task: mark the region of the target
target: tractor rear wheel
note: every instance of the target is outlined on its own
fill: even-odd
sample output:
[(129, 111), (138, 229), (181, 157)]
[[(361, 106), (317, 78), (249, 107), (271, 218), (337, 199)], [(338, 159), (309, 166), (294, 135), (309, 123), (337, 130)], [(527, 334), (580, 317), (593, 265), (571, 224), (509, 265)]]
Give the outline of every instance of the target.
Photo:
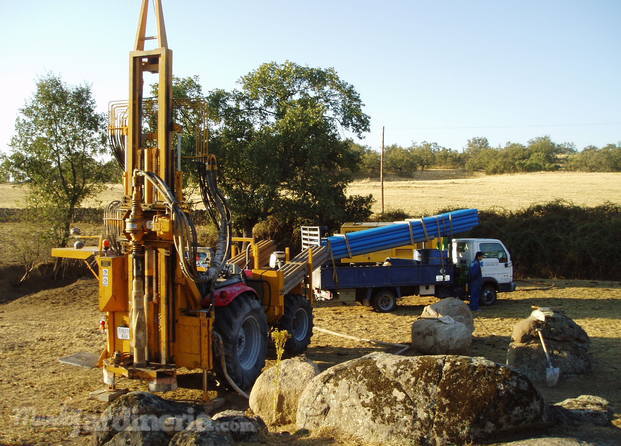
[[(268, 341), (268, 328), (266, 316), (259, 301), (250, 293), (245, 293), (240, 295), (227, 306), (221, 307), (216, 307), (215, 330), (222, 338), (227, 371), (232, 380), (243, 390), (250, 389), (259, 375), (265, 363)], [(220, 358), (215, 358), (217, 372), (224, 380), (224, 373), (221, 367)]]
[(288, 356), (294, 356), (303, 353), (307, 348), (313, 334), (313, 310), (311, 304), (304, 296), (295, 294), (285, 295), (285, 303), (284, 314), (280, 320), (278, 326), (279, 330), (287, 330), (289, 334), (285, 347), (285, 354)]

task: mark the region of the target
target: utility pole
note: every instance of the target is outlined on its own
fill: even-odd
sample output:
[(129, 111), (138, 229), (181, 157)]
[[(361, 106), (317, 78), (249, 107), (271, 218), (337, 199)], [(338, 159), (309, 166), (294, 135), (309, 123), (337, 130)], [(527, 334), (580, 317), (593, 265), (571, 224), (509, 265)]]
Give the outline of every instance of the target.
[(381, 141), (380, 167), (380, 172), (381, 194), (381, 213), (384, 214), (384, 178), (383, 174), (384, 162), (384, 126), (382, 126)]

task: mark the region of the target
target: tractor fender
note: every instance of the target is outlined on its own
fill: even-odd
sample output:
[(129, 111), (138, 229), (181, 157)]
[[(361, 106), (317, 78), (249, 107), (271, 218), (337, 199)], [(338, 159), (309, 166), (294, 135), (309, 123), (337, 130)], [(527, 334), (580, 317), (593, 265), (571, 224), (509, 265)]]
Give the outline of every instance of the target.
[(242, 282), (239, 282), (234, 284), (217, 289), (209, 296), (202, 300), (203, 306), (209, 305), (212, 301), (214, 306), (219, 307), (227, 306), (240, 295), (244, 293), (249, 293), (258, 298), (256, 291), (254, 289)]

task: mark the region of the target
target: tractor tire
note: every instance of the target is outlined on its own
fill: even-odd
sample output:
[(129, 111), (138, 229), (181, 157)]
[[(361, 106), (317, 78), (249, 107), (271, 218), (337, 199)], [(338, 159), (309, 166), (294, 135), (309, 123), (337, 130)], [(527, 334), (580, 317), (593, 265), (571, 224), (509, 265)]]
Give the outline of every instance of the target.
[(482, 286), (479, 303), (484, 306), (488, 306), (492, 305), (496, 302), (497, 298), (497, 292), (496, 287), (492, 284), (489, 283)]
[(380, 289), (375, 292), (371, 300), (371, 304), (376, 312), (385, 313), (391, 312), (395, 309), (397, 305), (396, 300), (396, 296), (393, 290), (387, 289)]
[(313, 309), (310, 303), (304, 296), (295, 294), (285, 295), (285, 303), (284, 314), (277, 325), (280, 330), (287, 330), (290, 336), (286, 342), (285, 347), (285, 355), (289, 357), (303, 353), (307, 348), (310, 343), (313, 332)]
[[(268, 328), (266, 315), (259, 301), (250, 293), (242, 293), (226, 307), (216, 307), (215, 330), (222, 338), (227, 372), (231, 378), (241, 389), (246, 391), (251, 388), (264, 366), (267, 352), (268, 340)], [(215, 357), (216, 371), (222, 382), (226, 382), (219, 357)]]

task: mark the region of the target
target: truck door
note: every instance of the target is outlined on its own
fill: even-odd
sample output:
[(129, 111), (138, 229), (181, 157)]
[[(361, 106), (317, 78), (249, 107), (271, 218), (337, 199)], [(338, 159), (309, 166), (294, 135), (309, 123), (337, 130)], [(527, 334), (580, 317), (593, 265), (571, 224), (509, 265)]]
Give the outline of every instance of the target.
[(482, 274), (484, 278), (487, 277), (494, 278), (499, 285), (504, 284), (511, 284), (513, 279), (513, 266), (509, 254), (504, 246), (498, 241), (491, 241), (487, 242), (480, 242), (478, 250), (484, 253), (484, 258), (481, 264)]
[(459, 266), (465, 266), (467, 269), (473, 260), (474, 253), (471, 241), (463, 240), (453, 240), (453, 247), (452, 257), (455, 264)]

